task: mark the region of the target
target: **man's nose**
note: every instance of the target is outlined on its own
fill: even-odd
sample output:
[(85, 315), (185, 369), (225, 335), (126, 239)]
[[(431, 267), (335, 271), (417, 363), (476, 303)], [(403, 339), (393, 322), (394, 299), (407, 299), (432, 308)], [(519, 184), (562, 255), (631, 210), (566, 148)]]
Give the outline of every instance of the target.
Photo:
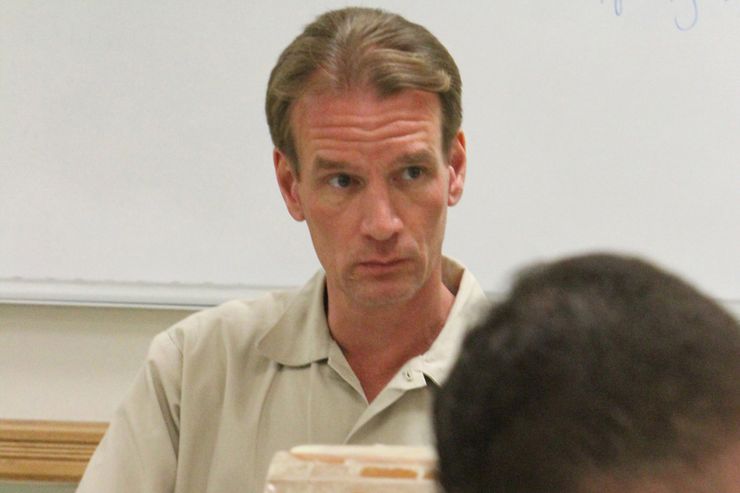
[(390, 191), (384, 186), (370, 186), (365, 191), (365, 195), (364, 199), (360, 205), (362, 209), (360, 212), (362, 218), (361, 231), (362, 234), (378, 241), (384, 241), (390, 239), (402, 229), (402, 222), (394, 204)]

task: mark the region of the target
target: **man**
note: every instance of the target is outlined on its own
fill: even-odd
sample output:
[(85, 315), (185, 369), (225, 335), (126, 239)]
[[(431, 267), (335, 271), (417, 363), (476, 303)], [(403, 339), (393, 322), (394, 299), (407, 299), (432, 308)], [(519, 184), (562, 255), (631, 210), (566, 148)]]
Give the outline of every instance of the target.
[(435, 401), (435, 422), (441, 482), (448, 493), (515, 492), (602, 493), (740, 493), (740, 326), (728, 313), (684, 282), (640, 260), (608, 255), (591, 255), (563, 260), (529, 270), (515, 283), (507, 299), (493, 308), (466, 338), (461, 356)]
[(273, 293), (254, 301), (232, 303), (194, 315), (160, 335), (152, 343), (147, 362), (90, 463), (78, 492), (261, 492), (267, 466), (275, 452), (301, 443), (372, 444), (430, 444), (430, 392), (446, 377), (468, 317), (485, 295), (469, 272), (441, 255), (447, 208), (461, 200), (466, 168), (465, 140), (461, 129), (460, 76), (451, 55), (427, 30), (395, 15), (377, 10), (350, 8), (323, 14), (284, 50), (271, 74), (267, 94), (266, 112), (275, 148), (273, 157), (278, 184), (291, 217), (307, 223), (322, 269), (302, 290)]

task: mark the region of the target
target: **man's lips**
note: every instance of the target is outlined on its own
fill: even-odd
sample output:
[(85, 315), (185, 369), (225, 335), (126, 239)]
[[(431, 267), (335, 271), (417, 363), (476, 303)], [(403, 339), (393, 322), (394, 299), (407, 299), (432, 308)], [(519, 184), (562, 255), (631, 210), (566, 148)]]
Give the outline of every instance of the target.
[(380, 259), (364, 260), (356, 265), (361, 269), (375, 271), (383, 271), (392, 270), (402, 265), (409, 260), (402, 258), (395, 258), (393, 259)]

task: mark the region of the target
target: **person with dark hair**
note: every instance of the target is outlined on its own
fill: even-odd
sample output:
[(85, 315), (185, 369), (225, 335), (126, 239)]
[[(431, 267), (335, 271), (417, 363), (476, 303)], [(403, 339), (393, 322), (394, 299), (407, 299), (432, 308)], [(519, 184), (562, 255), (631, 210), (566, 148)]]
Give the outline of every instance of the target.
[(466, 268), (441, 254), (448, 208), (461, 200), (466, 172), (465, 139), (461, 129), (461, 80), (455, 61), (430, 31), (397, 15), (376, 9), (346, 8), (322, 14), (284, 50), (270, 76), (266, 99), (266, 114), (274, 145), (273, 160), (278, 186), (291, 217), (306, 222), (322, 269), (302, 289), (272, 292), (256, 300), (231, 302), (193, 315), (154, 338), (146, 363), (89, 464), (78, 492), (155, 492), (197, 493), (262, 490), (268, 465), (275, 452), (305, 443), (350, 444), (429, 445), (432, 439), (429, 411), (432, 393), (450, 369), (471, 312), (486, 296)]
[(740, 493), (740, 326), (735, 319), (714, 302), (677, 277), (639, 259), (603, 254), (595, 254), (565, 259), (525, 270), (514, 284), (507, 298), (490, 309), (468, 334), (455, 367), (435, 399), (434, 424), (437, 440), (440, 482), (447, 493), (669, 493)]

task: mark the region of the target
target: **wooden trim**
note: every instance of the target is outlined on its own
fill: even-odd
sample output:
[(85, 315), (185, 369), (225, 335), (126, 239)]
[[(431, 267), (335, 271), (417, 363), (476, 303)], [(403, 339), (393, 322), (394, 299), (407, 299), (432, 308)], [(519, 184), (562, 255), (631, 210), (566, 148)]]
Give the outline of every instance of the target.
[(79, 481), (92, 454), (107, 428), (107, 423), (58, 421), (0, 420), (0, 480), (74, 482)]

